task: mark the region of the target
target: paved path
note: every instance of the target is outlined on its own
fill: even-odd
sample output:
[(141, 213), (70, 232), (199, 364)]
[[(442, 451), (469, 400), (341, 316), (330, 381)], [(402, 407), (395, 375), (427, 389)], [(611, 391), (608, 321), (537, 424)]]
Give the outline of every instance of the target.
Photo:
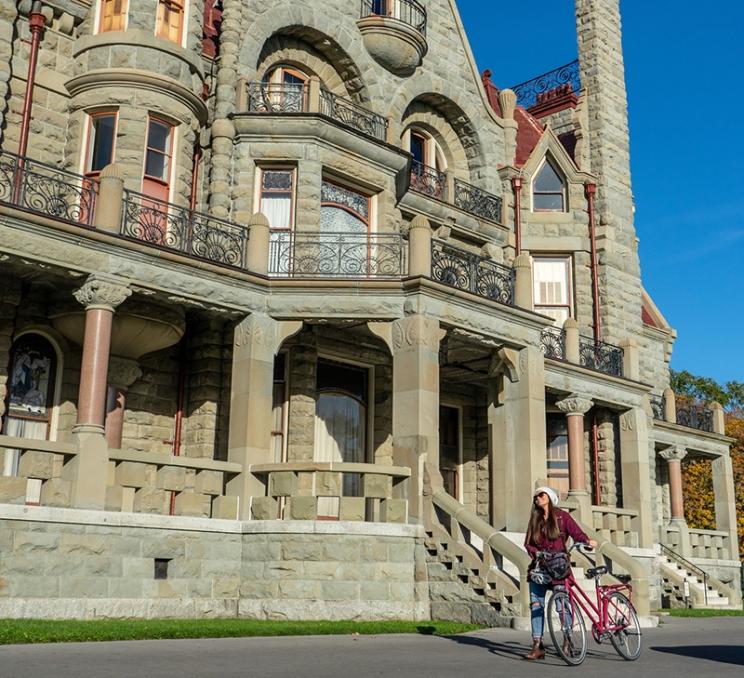
[(608, 645), (597, 646), (592, 643), (585, 665), (575, 669), (568, 667), (554, 654), (536, 665), (520, 658), (527, 649), (525, 633), (508, 630), (491, 630), (448, 638), (414, 635), (378, 636), (344, 636), (160, 641), (8, 646), (0, 647), (0, 678), (53, 678), (275, 678), (363, 678), (400, 676), (407, 678), (475, 678), (495, 676), (540, 676), (544, 678), (579, 673), (592, 678), (651, 677), (663, 678), (744, 676), (744, 618), (716, 618), (707, 620), (667, 619), (661, 627), (644, 631), (645, 650), (637, 662), (623, 662)]

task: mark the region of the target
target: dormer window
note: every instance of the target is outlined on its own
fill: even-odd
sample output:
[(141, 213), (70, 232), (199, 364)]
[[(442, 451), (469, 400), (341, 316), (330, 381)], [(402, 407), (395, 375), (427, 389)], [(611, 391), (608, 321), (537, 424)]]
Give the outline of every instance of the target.
[(533, 183), (533, 194), (532, 199), (533, 211), (538, 212), (545, 211), (566, 212), (566, 184), (565, 180), (551, 159), (546, 157), (536, 174)]

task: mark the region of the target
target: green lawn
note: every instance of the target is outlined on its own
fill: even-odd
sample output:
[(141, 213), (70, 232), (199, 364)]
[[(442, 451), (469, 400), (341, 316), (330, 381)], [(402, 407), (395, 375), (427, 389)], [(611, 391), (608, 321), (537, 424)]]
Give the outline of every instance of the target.
[(671, 609), (667, 610), (663, 610), (661, 614), (668, 614), (668, 616), (679, 617), (696, 617), (700, 618), (705, 617), (736, 616), (744, 616), (744, 610), (738, 609), (723, 609), (719, 610), (715, 609)]
[(385, 621), (378, 622), (330, 621), (274, 621), (231, 619), (189, 620), (97, 620), (93, 621), (47, 620), (5, 620), (0, 620), (0, 644), (78, 642), (132, 640), (276, 636), (321, 635), (340, 635), (349, 634), (372, 635), (399, 633), (416, 633), (430, 635), (451, 635), (483, 628), (476, 625), (437, 621), (431, 622)]

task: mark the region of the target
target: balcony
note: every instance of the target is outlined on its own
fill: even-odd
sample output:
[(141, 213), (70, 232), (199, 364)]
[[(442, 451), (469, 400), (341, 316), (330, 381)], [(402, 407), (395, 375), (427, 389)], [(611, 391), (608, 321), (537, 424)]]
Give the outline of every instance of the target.
[(683, 400), (677, 401), (673, 396), (671, 409), (667, 400), (669, 394), (674, 395), (669, 389), (660, 396), (649, 395), (649, 400), (654, 421), (670, 421), (684, 427), (710, 433), (723, 433), (723, 424), (721, 424), (721, 430), (717, 431), (713, 421), (715, 416), (713, 408)]
[(459, 208), (475, 216), (479, 217), (500, 223), (502, 219), (502, 202), (501, 198), (456, 178), (454, 181), (454, 205)]
[(514, 91), (517, 97), (517, 104), (527, 109), (542, 105), (545, 101), (546, 95), (557, 90), (562, 94), (577, 95), (581, 88), (579, 62), (575, 60), (567, 64), (510, 88)]
[(411, 167), (410, 184), (410, 189), (441, 201), (446, 201), (447, 197), (447, 174), (418, 161), (414, 160)]
[(503, 304), (514, 305), (514, 290), (515, 282), (513, 269), (507, 267), (474, 253), (442, 241), (432, 240), (431, 278), (438, 282)]
[(88, 227), (92, 226), (98, 186), (98, 182), (94, 179), (85, 177), (5, 151), (0, 151), (0, 203), (40, 215)]
[(541, 335), (541, 347), (545, 358), (562, 361), (566, 360), (566, 336), (564, 330), (557, 328), (550, 328), (543, 331)]
[(360, 20), (356, 21), (366, 49), (375, 61), (394, 74), (403, 77), (411, 75), (421, 63), (428, 49), (426, 40), (427, 14), (423, 6), (415, 0), (361, 0)]
[(306, 84), (268, 83), (259, 82), (247, 83), (246, 88), (247, 98), (243, 103), (248, 113), (281, 114), (301, 114), (314, 113), (319, 114), (345, 127), (382, 142), (387, 142), (388, 120), (384, 117), (371, 111), (352, 101), (321, 88), (316, 79)]
[(271, 234), (269, 252), (269, 276), (292, 278), (379, 279), (399, 279), (407, 274), (407, 246), (401, 235), (396, 233), (330, 233), (302, 231), (273, 230)]
[(144, 243), (157, 248), (171, 251), (222, 265), (241, 269), (245, 267), (248, 233), (245, 227), (187, 208), (160, 201), (130, 190), (125, 190), (121, 218), (121, 235), (128, 239)]
[(553, 327), (543, 330), (541, 337), (541, 345), (543, 353), (546, 359), (558, 360), (580, 365), (582, 367), (617, 377), (623, 377), (625, 373), (624, 361), (625, 357), (624, 349), (609, 343), (595, 340), (590, 338), (578, 336), (578, 346), (576, 346), (576, 339), (572, 345), (567, 340), (567, 331), (559, 328)]

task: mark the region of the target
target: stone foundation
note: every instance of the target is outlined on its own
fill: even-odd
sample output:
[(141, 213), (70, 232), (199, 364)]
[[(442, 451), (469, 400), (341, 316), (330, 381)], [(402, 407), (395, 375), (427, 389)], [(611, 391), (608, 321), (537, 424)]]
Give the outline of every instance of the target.
[[(0, 509), (0, 568), (3, 577), (0, 592), (0, 618), (179, 618), (240, 617), (262, 619), (391, 619), (426, 620), (430, 618), (429, 595), (422, 530), (417, 526), (331, 522), (223, 521), (4, 505)], [(157, 566), (167, 568), (166, 578), (156, 578)]]

